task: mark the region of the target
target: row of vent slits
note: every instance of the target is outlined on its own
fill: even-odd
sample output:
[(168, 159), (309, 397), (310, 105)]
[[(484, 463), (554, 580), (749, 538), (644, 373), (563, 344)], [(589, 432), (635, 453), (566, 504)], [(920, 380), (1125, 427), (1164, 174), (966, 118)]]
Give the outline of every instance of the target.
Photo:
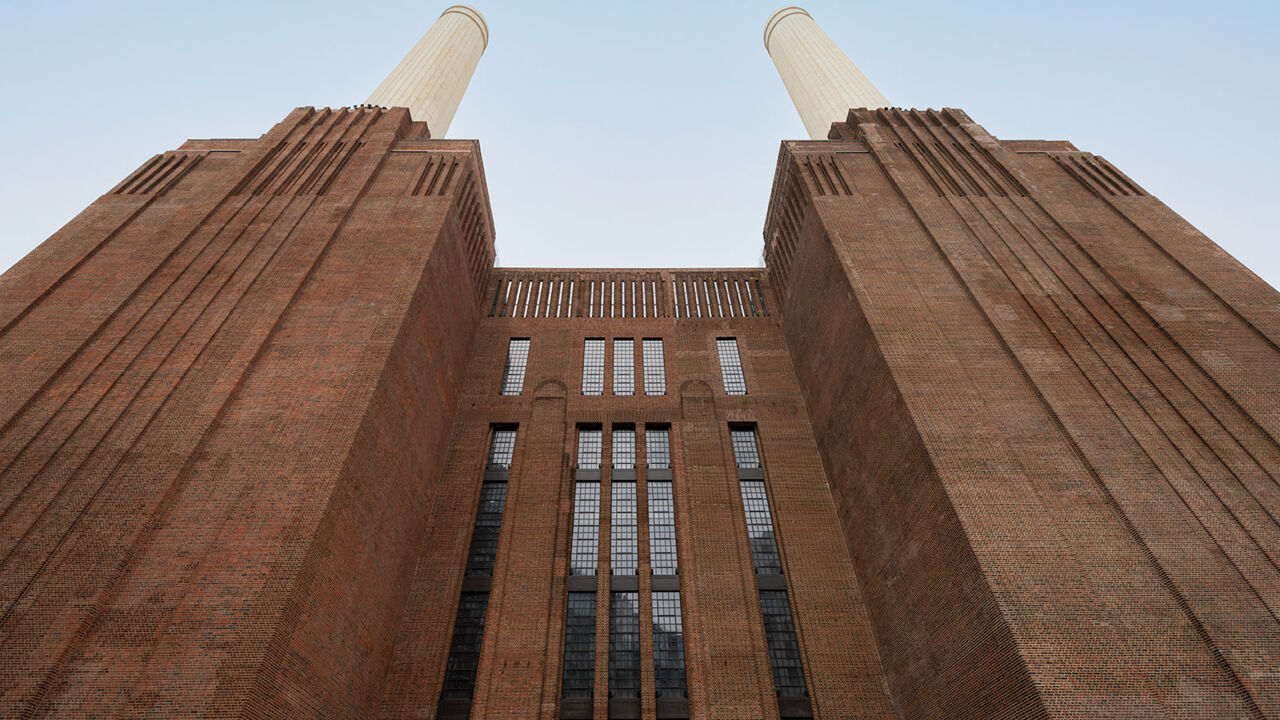
[(472, 172), (464, 171), (463, 178), (460, 182), (457, 200), (464, 247), (474, 287), (478, 296), (482, 296), (488, 284), (489, 274), (493, 266), (494, 252), (487, 226), (488, 221), (479, 188)]
[(410, 190), (410, 196), (441, 196), (446, 195), (452, 183), (455, 174), (461, 163), (456, 157), (448, 157), (441, 155), (427, 155), (424, 166), (416, 177)]
[(363, 142), (330, 141), (309, 142), (281, 142), (271, 149), (259, 164), (257, 168), (242, 180), (232, 194), (269, 195), (323, 195), (337, 175), (355, 153), (363, 146)]
[(811, 180), (816, 191), (819, 196), (834, 195), (852, 195), (850, 187), (833, 157), (827, 156), (803, 156), (798, 159)]
[(940, 197), (946, 196), (965, 197), (1003, 197), (1028, 195), (1022, 185), (984, 148), (973, 142), (906, 141), (897, 143), (897, 147), (908, 155)]
[(119, 185), (112, 193), (118, 195), (139, 195), (160, 193), (167, 189), (195, 166), (202, 158), (204, 154), (180, 153), (167, 153), (153, 157), (150, 161)]
[(664, 317), (713, 318), (766, 317), (768, 313), (758, 276), (671, 274), (646, 273), (627, 277), (579, 275), (518, 275), (499, 278), (489, 312), (490, 317), (549, 318), (659, 318)]
[(1103, 158), (1087, 153), (1050, 153), (1051, 157), (1081, 184), (1096, 194), (1111, 196), (1145, 196), (1146, 193), (1122, 173)]
[(804, 185), (797, 173), (793, 172), (790, 181), (786, 183), (778, 213), (774, 236), (766, 246), (766, 261), (775, 290), (780, 296), (785, 296), (791, 266), (794, 258), (802, 224), (807, 206), (802, 195)]

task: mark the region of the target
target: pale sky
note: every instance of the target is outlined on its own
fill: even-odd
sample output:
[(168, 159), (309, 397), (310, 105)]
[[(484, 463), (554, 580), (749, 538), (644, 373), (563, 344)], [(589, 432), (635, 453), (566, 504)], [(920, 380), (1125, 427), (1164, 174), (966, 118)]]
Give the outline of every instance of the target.
[[(495, 218), (499, 264), (511, 266), (757, 266), (761, 256), (761, 231), (780, 140), (806, 136), (761, 42), (763, 24), (780, 2), (526, 2), (475, 0), (491, 29), (490, 42), (448, 136), (480, 139)], [(1279, 285), (1280, 135), (1270, 126), (1280, 113), (1280, 3), (1232, 1), (959, 2), (824, 0), (803, 5), (896, 106), (962, 108), (999, 138), (1064, 139), (1107, 158), (1275, 286)], [(0, 0), (0, 90), (9, 103), (0, 121), (0, 270), (10, 265), (153, 155), (195, 137), (257, 137), (297, 106), (359, 104), (448, 4), (390, 0), (282, 2), (70, 1), (41, 3)]]

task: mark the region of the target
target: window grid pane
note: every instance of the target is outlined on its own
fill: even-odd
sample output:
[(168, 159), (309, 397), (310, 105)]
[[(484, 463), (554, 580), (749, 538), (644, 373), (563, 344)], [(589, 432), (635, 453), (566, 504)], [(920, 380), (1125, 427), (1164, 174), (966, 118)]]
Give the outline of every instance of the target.
[(735, 456), (737, 467), (741, 469), (748, 468), (760, 468), (760, 461), (757, 448), (754, 429), (750, 428), (738, 429), (731, 429), (731, 440)]
[(801, 697), (807, 695), (801, 660), (786, 591), (774, 590), (759, 593), (771, 664), (777, 695), (787, 697)]
[(584, 346), (582, 391), (583, 395), (603, 395), (604, 381), (605, 339), (586, 339)]
[(488, 463), (488, 467), (498, 469), (509, 469), (512, 461), (516, 436), (517, 432), (515, 428), (494, 428), (492, 435)]
[(465, 572), (466, 576), (492, 576), (498, 544), (507, 488), (506, 483), (498, 482), (483, 484)]
[(765, 485), (760, 480), (744, 480), (739, 482), (744, 507), (752, 557), (756, 572), (760, 574), (781, 574), (782, 570), (774, 533)]
[(509, 341), (509, 345), (501, 390), (501, 395), (519, 395), (522, 391), (530, 345), (530, 340), (526, 338), (514, 338)]
[(638, 698), (640, 694), (640, 658), (638, 592), (612, 592), (610, 610), (609, 660), (609, 697)]
[(642, 344), (644, 382), (645, 394), (650, 395), (664, 395), (666, 390), (665, 371), (663, 352), (663, 343), (661, 339), (643, 339)]
[(602, 450), (602, 430), (597, 428), (580, 428), (578, 432), (578, 450), (577, 467), (581, 469), (599, 469), (601, 464)]
[(747, 389), (736, 338), (721, 338), (716, 340), (722, 373), (722, 378), (725, 391), (727, 395), (747, 395)]
[(470, 698), (474, 696), (475, 681), (482, 641), (488, 598), (488, 593), (463, 593), (460, 598), (446, 668), (442, 695), (446, 698)]
[(678, 562), (675, 529), (672, 483), (667, 482), (650, 482), (648, 486), (648, 502), (651, 572), (655, 575), (678, 575)]
[(575, 484), (574, 514), (571, 553), (570, 574), (575, 575), (595, 575), (598, 567), (599, 517), (600, 484), (591, 482), (584, 482)]
[(665, 469), (670, 469), (670, 463), (669, 430), (664, 427), (645, 427), (646, 458), (648, 468)]
[(613, 391), (614, 395), (633, 395), (635, 391), (634, 342), (631, 338), (624, 339), (614, 338)]
[(680, 594), (674, 591), (652, 592), (652, 603), (655, 685), (656, 696), (660, 698), (684, 698), (687, 694)]
[(611, 488), (611, 515), (610, 520), (611, 542), (610, 568), (613, 575), (636, 575), (638, 566), (638, 549), (636, 484), (632, 482), (614, 483)]
[(634, 427), (614, 427), (612, 431), (611, 444), (612, 467), (616, 469), (634, 469), (636, 460), (636, 433)]
[(596, 619), (596, 594), (592, 592), (569, 592), (568, 597), (566, 620), (564, 658), (562, 684), (562, 697), (567, 698), (591, 698), (593, 694), (594, 679)]

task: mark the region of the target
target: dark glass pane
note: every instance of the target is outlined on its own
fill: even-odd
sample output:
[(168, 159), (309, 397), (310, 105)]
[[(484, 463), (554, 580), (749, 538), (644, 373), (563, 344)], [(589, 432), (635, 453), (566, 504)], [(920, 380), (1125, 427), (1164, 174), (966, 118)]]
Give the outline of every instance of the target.
[(779, 574), (782, 570), (765, 486), (762, 481), (743, 481), (739, 482), (745, 513), (751, 551), (756, 573)]
[(488, 593), (463, 593), (460, 598), (444, 680), (442, 696), (446, 698), (473, 698), (475, 682), (482, 640), (488, 599)]
[(651, 573), (655, 575), (677, 575), (678, 569), (672, 484), (668, 482), (649, 482), (648, 487), (648, 499)]
[(751, 428), (731, 428), (731, 440), (738, 468), (760, 468), (760, 462), (755, 437), (755, 431)]
[(640, 658), (638, 592), (611, 592), (609, 650), (609, 697), (638, 698), (640, 694)]
[(507, 483), (484, 483), (481, 490), (480, 503), (472, 536), (466, 569), (466, 576), (492, 576), (506, 495)]
[(686, 696), (686, 681), (680, 592), (653, 592), (652, 600), (655, 682), (655, 689), (657, 697), (681, 698)]
[(574, 575), (596, 575), (598, 562), (600, 484), (592, 482), (582, 482), (575, 485), (574, 511), (570, 565), (570, 573)]
[(513, 428), (495, 428), (492, 435), (488, 462), (488, 466), (492, 468), (509, 469), (512, 461), (517, 430)]
[(786, 591), (760, 591), (759, 595), (776, 691), (779, 696), (803, 696), (807, 694), (802, 665)]
[(562, 697), (567, 698), (592, 698), (594, 682), (596, 616), (596, 594), (592, 592), (569, 592), (567, 606), (562, 686)]

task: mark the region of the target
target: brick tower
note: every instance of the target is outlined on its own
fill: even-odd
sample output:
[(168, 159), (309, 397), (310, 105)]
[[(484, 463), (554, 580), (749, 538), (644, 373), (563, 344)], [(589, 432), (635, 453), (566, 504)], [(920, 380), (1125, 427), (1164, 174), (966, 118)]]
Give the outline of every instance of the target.
[(765, 44), (814, 140), (783, 142), (765, 229), (766, 269), (495, 269), (493, 227), (478, 144), (442, 138), (490, 36), (478, 11), (450, 7), (362, 107), (296, 110), (258, 140), (190, 141), (145, 163), (0, 279), (0, 715), (21, 717), (718, 718), (1280, 718), (1280, 295), (1106, 161), (1064, 142), (997, 140), (959, 110), (896, 110), (800, 8), (783, 8), (766, 23)]

